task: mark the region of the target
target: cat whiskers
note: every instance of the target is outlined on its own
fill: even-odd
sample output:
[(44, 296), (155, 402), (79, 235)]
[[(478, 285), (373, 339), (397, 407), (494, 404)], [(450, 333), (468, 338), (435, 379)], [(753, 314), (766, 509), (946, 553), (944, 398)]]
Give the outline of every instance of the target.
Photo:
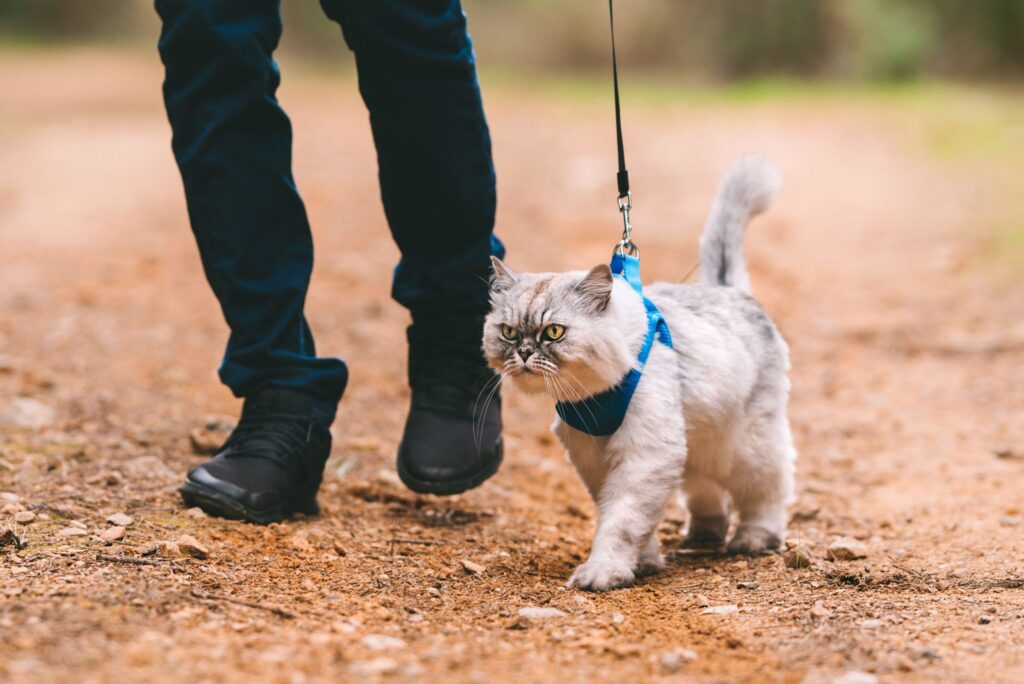
[[(474, 403), (473, 414), (473, 423), (472, 428), (475, 445), (479, 454), (482, 444), (482, 435), (484, 430), (483, 417), (485, 416), (491, 402), (499, 389), (502, 382), (509, 374), (507, 368), (511, 361), (506, 361), (502, 370), (497, 373), (488, 380), (481, 389)], [(476, 408), (480, 403), (481, 397), (485, 397), (483, 405), (478, 415)], [(479, 432), (477, 429), (479, 424)]]

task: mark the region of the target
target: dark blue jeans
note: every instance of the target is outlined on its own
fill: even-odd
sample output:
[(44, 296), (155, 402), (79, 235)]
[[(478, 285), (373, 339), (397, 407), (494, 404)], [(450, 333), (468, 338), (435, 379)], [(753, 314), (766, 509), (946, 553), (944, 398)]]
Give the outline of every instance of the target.
[[(312, 266), (313, 248), (307, 216), (291, 172), (291, 124), (274, 96), (281, 77), (272, 56), (282, 31), (279, 0), (155, 0), (163, 25), (158, 48), (166, 70), (164, 98), (173, 133), (173, 150), (183, 178), (189, 215), (205, 271), (231, 331), (219, 377), (241, 398), (270, 386), (300, 390), (320, 398), (331, 415), (346, 386), (347, 368), (340, 359), (318, 357), (303, 309)], [(495, 181), (489, 133), (483, 111), (470, 38), (459, 0), (320, 0), (326, 14), (341, 25), (344, 38), (356, 57), (360, 91), (369, 112), (378, 158), (381, 192), (387, 219), (402, 256), (394, 274), (392, 296), (418, 316), (439, 312), (481, 313), (486, 310), (489, 255), (504, 252), (494, 235)]]

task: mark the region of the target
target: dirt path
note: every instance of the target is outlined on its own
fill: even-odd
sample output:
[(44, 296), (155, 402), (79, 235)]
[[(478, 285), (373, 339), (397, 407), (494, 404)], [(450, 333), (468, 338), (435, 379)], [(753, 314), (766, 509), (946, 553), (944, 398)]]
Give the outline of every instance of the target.
[[(984, 225), (1010, 201), (986, 180), (987, 169), (938, 165), (906, 133), (905, 116), (858, 101), (633, 107), (627, 124), (646, 277), (678, 280), (692, 264), (699, 229), (719, 175), (733, 156), (756, 149), (778, 160), (788, 184), (776, 207), (753, 227), (748, 243), (755, 291), (779, 322), (794, 352), (792, 417), (800, 456), (791, 538), (811, 547), (813, 567), (792, 571), (777, 557), (749, 560), (678, 553), (682, 512), (674, 507), (660, 531), (671, 561), (666, 572), (627, 591), (587, 596), (561, 586), (588, 548), (593, 506), (547, 431), (552, 408), (543, 401), (507, 393), (508, 456), (500, 475), (476, 491), (451, 499), (412, 496), (393, 476), (393, 454), (404, 414), (404, 311), (388, 300), (389, 271), (397, 256), (383, 221), (366, 118), (350, 78), (285, 75), (283, 98), (296, 126), (296, 174), (315, 227), (318, 257), (308, 311), (321, 349), (348, 359), (353, 381), (342, 406), (321, 517), (263, 528), (191, 516), (173, 491), (186, 467), (199, 461), (187, 436), (209, 414), (233, 414), (238, 408), (213, 373), (226, 330), (200, 273), (159, 100), (159, 66), (152, 57), (81, 53), (3, 53), (0, 65), (0, 412), (10, 413), (13, 396), (39, 401), (16, 402), (40, 427), (4, 428), (0, 436), (0, 488), (5, 520), (28, 545), (0, 549), (0, 678), (12, 681), (333, 681), (374, 677), (431, 681), (831, 681), (852, 670), (872, 672), (883, 681), (1021, 682), (1024, 672), (1024, 283), (988, 275), (974, 256)], [(612, 142), (605, 103), (528, 101), (523, 91), (495, 88), (487, 93), (500, 179), (499, 229), (515, 267), (546, 270), (588, 266), (605, 258), (618, 226), (609, 200)], [(209, 549), (207, 560), (142, 554), (185, 533)], [(824, 549), (839, 535), (864, 541), (866, 560), (829, 562)], [(124, 538), (108, 547), (93, 536), (116, 511), (133, 517)], [(523, 619), (522, 607), (557, 608), (562, 617)], [(20, 506), (36, 515), (28, 525), (12, 522)], [(479, 575), (464, 570), (463, 559), (485, 566)], [(736, 613), (708, 614), (707, 607), (736, 606)], [(87, 534), (60, 536), (79, 521)], [(140, 566), (98, 556), (143, 558)]]

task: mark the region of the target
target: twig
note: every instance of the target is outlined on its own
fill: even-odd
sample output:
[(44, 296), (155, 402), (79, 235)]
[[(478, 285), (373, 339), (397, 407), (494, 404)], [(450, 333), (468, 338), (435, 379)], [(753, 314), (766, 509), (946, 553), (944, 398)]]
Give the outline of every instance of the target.
[(98, 553), (96, 556), (97, 560), (135, 565), (154, 566), (159, 566), (163, 564), (162, 562), (141, 558), (137, 558), (125, 556), (117, 556)]
[(900, 570), (917, 579), (926, 590), (930, 593), (936, 593), (936, 589), (930, 584), (934, 579), (932, 576), (921, 571), (910, 568), (900, 564), (890, 555), (887, 554), (887, 559), (892, 566)]
[(194, 597), (207, 600), (227, 602), (255, 609), (264, 610), (286, 619), (293, 619), (297, 617), (296, 614), (279, 607), (249, 601), (230, 596), (216, 595), (193, 588), (191, 593)]

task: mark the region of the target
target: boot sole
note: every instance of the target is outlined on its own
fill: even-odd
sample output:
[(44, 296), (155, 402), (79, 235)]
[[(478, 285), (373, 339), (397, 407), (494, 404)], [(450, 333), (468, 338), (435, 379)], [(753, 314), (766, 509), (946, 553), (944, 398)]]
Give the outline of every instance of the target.
[(282, 504), (263, 510), (253, 509), (214, 489), (187, 479), (178, 490), (187, 506), (198, 506), (208, 514), (228, 519), (239, 520), (264, 525), (284, 520), (293, 512), (299, 511), (311, 515), (319, 514), (319, 507), (315, 501), (301, 508), (291, 509)]
[(411, 490), (417, 493), (447, 496), (458, 494), (477, 487), (497, 473), (503, 460), (503, 443), (499, 443), (495, 459), (484, 468), (469, 476), (455, 480), (435, 481), (422, 480), (411, 474), (407, 469), (402, 459), (397, 457), (397, 471), (402, 482)]

